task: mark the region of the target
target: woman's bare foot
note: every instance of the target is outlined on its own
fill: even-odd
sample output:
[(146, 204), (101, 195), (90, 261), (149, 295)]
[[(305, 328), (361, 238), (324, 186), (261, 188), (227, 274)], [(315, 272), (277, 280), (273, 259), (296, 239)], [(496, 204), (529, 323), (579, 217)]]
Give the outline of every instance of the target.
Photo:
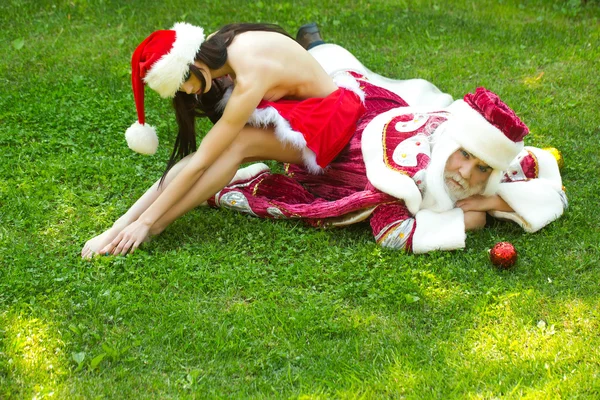
[(94, 237), (86, 242), (81, 252), (81, 257), (85, 259), (89, 259), (97, 255), (101, 255), (97, 252), (111, 242), (127, 224), (120, 223), (116, 222), (113, 226), (101, 234)]

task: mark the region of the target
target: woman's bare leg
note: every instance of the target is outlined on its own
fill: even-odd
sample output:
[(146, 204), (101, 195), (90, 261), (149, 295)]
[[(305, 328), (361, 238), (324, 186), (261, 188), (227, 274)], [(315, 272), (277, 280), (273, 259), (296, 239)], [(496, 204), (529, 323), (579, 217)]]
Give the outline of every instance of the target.
[(190, 154), (181, 160), (175, 165), (171, 169), (165, 178), (164, 184), (159, 187), (160, 179), (155, 182), (128, 210), (127, 212), (115, 221), (112, 227), (102, 233), (87, 241), (82, 249), (81, 254), (82, 258), (90, 258), (96, 254), (101, 249), (115, 238), (121, 230), (134, 221), (154, 202), (164, 189), (183, 168), (188, 162), (192, 155)]
[[(302, 154), (299, 150), (283, 144), (277, 139), (272, 128), (266, 129), (256, 128), (247, 126), (240, 133), (230, 148), (211, 165), (187, 194), (172, 208), (155, 223), (151, 230), (152, 235), (160, 233), (175, 219), (201, 204), (228, 184), (235, 174), (242, 162), (265, 160), (274, 160), (282, 162), (297, 163), (302, 163)], [(176, 164), (169, 172), (162, 186), (158, 187), (159, 181), (155, 182), (137, 202), (106, 231), (88, 241), (82, 250), (81, 254), (83, 258), (89, 258), (95, 255), (97, 251), (113, 240), (122, 229), (137, 219), (156, 199), (187, 163), (191, 155), (189, 155)]]
[(158, 234), (177, 218), (206, 201), (229, 183), (243, 162), (266, 160), (272, 160), (291, 163), (302, 163), (302, 154), (300, 150), (284, 144), (278, 140), (272, 128), (265, 129), (250, 127), (245, 127), (240, 133), (230, 148), (219, 157), (204, 173), (188, 193), (159, 219), (151, 228), (151, 234)]

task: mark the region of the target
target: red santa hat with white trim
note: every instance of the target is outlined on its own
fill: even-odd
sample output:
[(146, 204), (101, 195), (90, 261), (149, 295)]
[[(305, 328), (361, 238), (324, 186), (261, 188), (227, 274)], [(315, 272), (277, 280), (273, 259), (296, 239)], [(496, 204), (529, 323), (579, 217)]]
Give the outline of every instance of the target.
[(474, 94), (470, 93), (466, 94), (463, 99), (454, 102), (446, 109), (451, 112), (451, 116), (447, 122), (446, 133), (463, 148), (493, 168), (501, 171), (506, 170), (512, 161), (524, 147), (523, 139), (529, 132), (528, 128), (508, 106), (494, 93), (480, 86)]
[(503, 171), (507, 169), (512, 161), (524, 147), (523, 139), (529, 132), (528, 128), (516, 115), (497, 95), (483, 87), (479, 87), (474, 94), (469, 93), (461, 100), (456, 100), (445, 109), (450, 112), (448, 119), (439, 127), (440, 131), (439, 136), (435, 140), (430, 163), (427, 168), (426, 187), (426, 195), (422, 207), (429, 208), (438, 212), (451, 209), (455, 203), (449, 196), (444, 183), (444, 171), (448, 158), (456, 151), (461, 148), (472, 154), (491, 167), (492, 171), (482, 194), (488, 196), (496, 193), (502, 178)]
[(171, 30), (159, 30), (154, 32), (149, 36), (137, 47), (132, 56), (132, 86), (138, 117), (138, 121), (129, 127), (125, 134), (129, 148), (141, 154), (154, 154), (158, 146), (158, 139), (155, 128), (145, 123), (144, 100), (144, 84), (146, 84), (164, 98), (172, 98), (183, 83), (189, 71), (189, 66), (194, 63), (195, 57), (205, 39), (203, 28), (186, 23), (176, 23)]

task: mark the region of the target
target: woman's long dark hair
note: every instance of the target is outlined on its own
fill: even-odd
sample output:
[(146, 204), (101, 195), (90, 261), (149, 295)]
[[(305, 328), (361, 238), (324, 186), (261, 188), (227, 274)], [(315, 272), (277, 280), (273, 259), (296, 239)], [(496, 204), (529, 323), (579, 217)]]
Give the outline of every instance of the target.
[[(230, 84), (228, 80), (220, 79), (213, 79), (210, 91), (199, 96), (178, 91), (173, 100), (178, 128), (178, 134), (167, 166), (160, 183), (161, 185), (168, 172), (176, 162), (197, 149), (195, 123), (195, 117), (208, 117), (212, 123), (216, 123), (222, 115), (222, 109), (217, 109), (217, 104), (222, 98)], [(250, 31), (266, 31), (279, 33), (289, 37), (288, 33), (279, 26), (274, 24), (263, 24), (242, 23), (226, 25), (208, 39), (202, 43), (194, 59), (205, 63), (211, 70), (221, 68), (227, 60), (227, 48), (238, 34)], [(201, 82), (201, 94), (206, 86), (206, 82), (200, 70), (193, 63), (190, 67), (190, 73), (195, 75)]]

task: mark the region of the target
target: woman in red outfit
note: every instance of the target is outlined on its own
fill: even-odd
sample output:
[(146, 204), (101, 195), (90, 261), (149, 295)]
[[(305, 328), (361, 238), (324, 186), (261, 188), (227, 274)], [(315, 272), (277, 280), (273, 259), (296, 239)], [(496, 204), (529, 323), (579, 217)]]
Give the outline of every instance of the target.
[[(205, 40), (203, 28), (179, 22), (172, 29), (154, 32), (137, 47), (132, 58), (132, 82), (139, 120), (125, 132), (129, 147), (138, 152), (149, 154), (155, 153), (158, 142), (154, 128), (144, 123), (144, 82), (163, 97), (173, 98), (179, 130), (174, 149), (164, 174), (110, 229), (88, 241), (82, 250), (82, 257), (87, 258), (97, 254), (124, 254), (134, 251), (149, 235), (160, 233), (175, 219), (203, 202), (227, 185), (243, 162), (261, 160), (273, 160), (306, 165), (308, 169), (317, 172), (328, 164), (345, 146), (354, 132), (357, 121), (364, 112), (362, 93), (356, 81), (334, 82), (313, 57), (279, 27), (273, 25), (239, 24), (225, 26)], [(196, 149), (195, 116), (207, 116), (215, 123)]]

